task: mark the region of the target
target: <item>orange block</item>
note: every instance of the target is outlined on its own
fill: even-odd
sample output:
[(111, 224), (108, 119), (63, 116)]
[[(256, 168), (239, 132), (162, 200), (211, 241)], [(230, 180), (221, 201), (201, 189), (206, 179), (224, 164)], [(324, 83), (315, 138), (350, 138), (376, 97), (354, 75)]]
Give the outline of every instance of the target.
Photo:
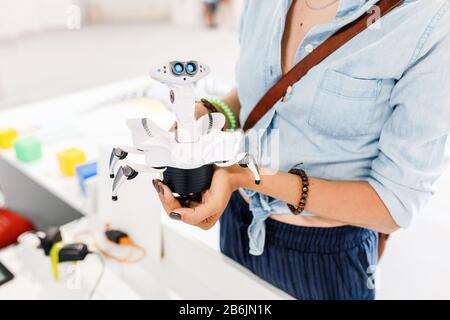
[(76, 167), (82, 164), (86, 163), (86, 156), (84, 151), (80, 149), (76, 148), (69, 148), (57, 154), (60, 170), (64, 176), (71, 177), (75, 176), (76, 172)]

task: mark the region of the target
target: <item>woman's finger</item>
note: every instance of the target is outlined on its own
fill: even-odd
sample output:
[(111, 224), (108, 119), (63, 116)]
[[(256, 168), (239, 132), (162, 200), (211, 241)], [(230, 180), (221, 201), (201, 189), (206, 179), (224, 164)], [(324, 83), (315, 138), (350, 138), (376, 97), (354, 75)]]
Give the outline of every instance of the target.
[(173, 195), (170, 189), (159, 180), (156, 179), (152, 181), (155, 188), (158, 194), (160, 200), (166, 212), (169, 213), (176, 209), (181, 207), (180, 203), (178, 201)]
[(170, 214), (170, 218), (177, 220), (181, 220), (186, 223), (193, 225), (200, 225), (204, 221), (208, 219), (212, 216), (214, 216), (218, 214), (215, 209), (212, 205), (208, 203), (204, 203), (196, 207), (190, 208), (182, 208), (174, 209)]
[(200, 224), (196, 225), (198, 227), (204, 230), (208, 230), (210, 229), (216, 224), (220, 217), (220, 215), (212, 216), (201, 222)]

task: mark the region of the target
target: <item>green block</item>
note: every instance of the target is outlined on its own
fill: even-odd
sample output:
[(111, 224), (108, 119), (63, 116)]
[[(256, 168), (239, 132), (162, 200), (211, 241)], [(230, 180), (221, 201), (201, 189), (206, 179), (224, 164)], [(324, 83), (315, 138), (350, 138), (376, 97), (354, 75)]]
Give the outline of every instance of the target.
[(17, 159), (21, 161), (26, 163), (38, 160), (42, 157), (42, 151), (41, 142), (35, 137), (24, 137), (26, 138), (19, 139), (14, 142), (14, 147)]

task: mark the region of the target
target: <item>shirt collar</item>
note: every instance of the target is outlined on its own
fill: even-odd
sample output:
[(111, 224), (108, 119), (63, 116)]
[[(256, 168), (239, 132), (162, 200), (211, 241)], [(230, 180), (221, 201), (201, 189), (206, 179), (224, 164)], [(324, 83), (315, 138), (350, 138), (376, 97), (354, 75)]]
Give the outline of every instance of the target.
[(339, 9), (337, 14), (337, 18), (344, 19), (347, 17), (351, 16), (354, 12), (359, 10), (369, 2), (375, 2), (372, 0), (340, 0), (340, 4)]
[[(365, 10), (369, 9), (373, 5), (380, 1), (378, 0), (340, 0), (340, 3), (336, 18), (339, 20), (344, 20), (351, 17), (354, 14), (364, 8)], [(284, 0), (284, 10), (286, 14), (287, 12), (293, 1), (294, 0)]]

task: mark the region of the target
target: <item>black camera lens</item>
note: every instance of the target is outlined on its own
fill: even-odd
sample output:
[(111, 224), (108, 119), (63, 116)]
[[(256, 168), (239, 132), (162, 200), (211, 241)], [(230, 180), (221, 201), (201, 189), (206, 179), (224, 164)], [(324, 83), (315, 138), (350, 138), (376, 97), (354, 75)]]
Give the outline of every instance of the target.
[(190, 75), (195, 75), (197, 72), (197, 64), (194, 62), (188, 62), (186, 65), (186, 72)]
[(176, 75), (181, 75), (184, 71), (184, 65), (181, 63), (179, 62), (177, 62), (173, 64), (172, 69), (173, 73)]

